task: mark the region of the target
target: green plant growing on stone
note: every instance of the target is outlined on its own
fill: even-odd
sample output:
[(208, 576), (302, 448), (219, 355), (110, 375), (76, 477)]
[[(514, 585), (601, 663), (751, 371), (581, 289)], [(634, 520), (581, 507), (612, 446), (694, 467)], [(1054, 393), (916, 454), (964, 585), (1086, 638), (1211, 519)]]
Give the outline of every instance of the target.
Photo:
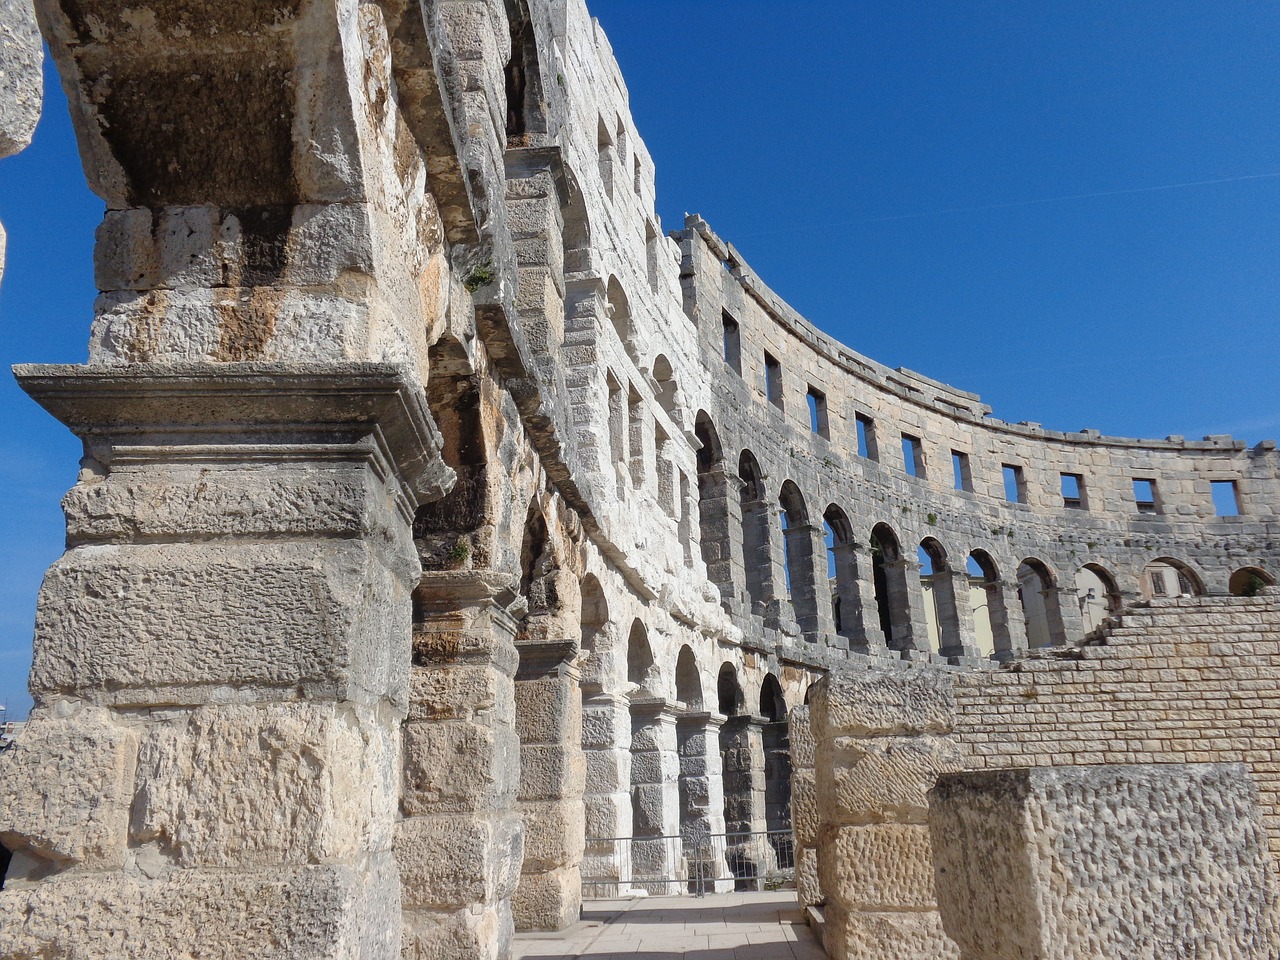
[(491, 262), (487, 262), (473, 268), (464, 280), (464, 286), (469, 293), (474, 293), (483, 287), (493, 283), (497, 275)]
[(927, 523), (931, 526), (936, 526), (938, 521), (937, 513), (929, 512), (926, 517)]
[(450, 564), (456, 567), (465, 564), (471, 554), (471, 548), (469, 542), (463, 538), (459, 538), (454, 544), (450, 550), (448, 557)]

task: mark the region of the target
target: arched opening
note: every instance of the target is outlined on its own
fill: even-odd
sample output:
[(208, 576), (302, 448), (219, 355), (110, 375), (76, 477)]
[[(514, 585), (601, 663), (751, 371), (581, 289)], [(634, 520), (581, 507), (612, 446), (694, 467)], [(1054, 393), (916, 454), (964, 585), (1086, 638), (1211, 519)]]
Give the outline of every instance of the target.
[(580, 584), (581, 604), (581, 650), (579, 658), (582, 690), (585, 698), (588, 694), (600, 692), (605, 677), (605, 669), (602, 662), (602, 642), (609, 618), (607, 600), (598, 578), (593, 574), (587, 574)]
[(741, 483), (742, 546), (746, 591), (754, 613), (764, 615), (764, 605), (773, 599), (772, 562), (770, 547), (770, 506), (766, 498), (762, 472), (753, 454), (749, 451), (742, 451), (739, 463), (739, 479)]
[(610, 321), (621, 344), (633, 363), (639, 361), (635, 349), (632, 315), (626, 294), (616, 277), (610, 277), (606, 288), (607, 300), (607, 310)]
[(1075, 579), (1076, 595), (1086, 635), (1098, 628), (1104, 620), (1119, 613), (1122, 605), (1122, 600), (1114, 579), (1108, 571), (1098, 564), (1091, 563), (1083, 566), (1077, 573)]
[(1252, 566), (1239, 569), (1232, 573), (1229, 579), (1229, 591), (1232, 596), (1241, 597), (1254, 597), (1259, 595), (1263, 588), (1276, 585), (1276, 579), (1261, 568)]
[(697, 471), (699, 526), (701, 553), (706, 566), (708, 579), (719, 588), (722, 604), (728, 611), (733, 593), (733, 567), (730, 534), (731, 524), (729, 490), (729, 480), (725, 471), (722, 446), (716, 429), (706, 411), (700, 411), (695, 418), (695, 437), (700, 445), (697, 454)]
[(966, 560), (970, 604), (973, 616), (975, 645), (981, 654), (988, 657), (1011, 653), (1012, 645), (1008, 622), (1008, 612), (1005, 606), (1005, 597), (996, 563), (988, 553), (982, 550), (974, 550)]
[(555, 612), (560, 604), (556, 579), (558, 568), (554, 551), (540, 506), (535, 498), (527, 511), (521, 551), (521, 571), (520, 592), (527, 602), (526, 620)]
[(1161, 557), (1150, 562), (1143, 569), (1141, 588), (1143, 598), (1149, 601), (1184, 596), (1189, 597), (1200, 596), (1204, 594), (1203, 584), (1197, 574), (1184, 562), (1169, 557)]
[(612, 838), (626, 836), (631, 825), (629, 769), (630, 761), (630, 720), (626, 700), (604, 691), (610, 672), (605, 662), (611, 654), (609, 640), (610, 615), (603, 587), (594, 575), (588, 574), (581, 583), (582, 652), (581, 657), (582, 720), (581, 741), (587, 773), (584, 790), (585, 858), (595, 866), (590, 887), (584, 892), (596, 896), (616, 896), (624, 891), (631, 875), (628, 845), (614, 842)]
[(788, 718), (788, 709), (777, 677), (770, 673), (764, 679), (760, 694), (760, 714), (765, 720), (762, 735), (764, 758), (765, 817), (769, 845), (778, 866), (784, 869), (795, 867), (791, 860), (793, 845), (791, 835), (791, 769)]
[(870, 539), (874, 586), (879, 622), (889, 648), (901, 651), (911, 649), (913, 642), (905, 564), (897, 534), (886, 524), (880, 523), (873, 528)]
[(694, 653), (691, 647), (686, 644), (681, 649), (677, 658), (675, 677), (677, 700), (683, 703), (686, 709), (692, 711), (701, 711), (703, 707), (703, 694), (701, 680)]
[(678, 388), (670, 362), (665, 355), (659, 354), (653, 362), (652, 373), (656, 388), (656, 397), (660, 405), (674, 423), (678, 426), (684, 427), (684, 420), (678, 405)]
[(606, 195), (611, 200), (613, 199), (617, 162), (617, 151), (615, 147), (613, 136), (603, 117), (598, 120), (597, 142), (598, 154), (598, 169)]
[(923, 539), (918, 548), (919, 575), (929, 636), (929, 648), (943, 655), (956, 656), (963, 654), (963, 648), (954, 582), (945, 549), (937, 539), (931, 537)]
[(817, 585), (814, 581), (813, 540), (804, 498), (796, 484), (789, 480), (782, 485), (779, 498), (781, 534), (783, 538), (784, 583), (791, 600), (795, 618), (803, 634), (810, 640), (816, 640), (820, 631)]
[(726, 717), (733, 717), (741, 715), (745, 708), (745, 697), (734, 666), (726, 661), (720, 669), (717, 678), (717, 706), (718, 712)]
[(1027, 635), (1028, 647), (1033, 649), (1066, 644), (1066, 637), (1059, 604), (1059, 594), (1054, 577), (1045, 563), (1033, 557), (1022, 560), (1018, 568), (1018, 594), (1023, 612)]
[(633, 623), (628, 636), (627, 649), (627, 680), (634, 686), (632, 698), (654, 696), (654, 689), (657, 685), (658, 673), (651, 647), (648, 640), (647, 631), (641, 621), (637, 619)]
[(851, 523), (842, 509), (832, 503), (824, 513), (824, 537), (827, 548), (826, 575), (835, 633), (852, 639), (860, 636), (861, 611), (857, 580), (857, 560)]
[(506, 122), (507, 148), (527, 147), (530, 133), (545, 133), (545, 121), (540, 106), (542, 102), (540, 75), (537, 66), (537, 45), (532, 23), (522, 10), (510, 17), (511, 57), (505, 68)]

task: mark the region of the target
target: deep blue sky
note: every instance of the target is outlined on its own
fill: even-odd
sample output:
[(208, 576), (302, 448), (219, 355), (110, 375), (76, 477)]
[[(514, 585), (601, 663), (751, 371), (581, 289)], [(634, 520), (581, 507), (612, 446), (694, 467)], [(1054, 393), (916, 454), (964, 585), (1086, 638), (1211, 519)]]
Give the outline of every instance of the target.
[[(667, 229), (679, 228), (685, 211), (702, 213), (796, 309), (860, 352), (981, 393), (1003, 419), (1126, 435), (1233, 433), (1252, 441), (1280, 434), (1277, 398), (1280, 208), (1280, 6), (1272, 2), (1077, 2), (1062, 4), (862, 2), (594, 0), (628, 80), (634, 115), (658, 167), (659, 211)], [(83, 360), (92, 305), (91, 239), (103, 206), (85, 189), (61, 93), (50, 81), (45, 116), (31, 150), (0, 163), (0, 217), (9, 233), (8, 263), (0, 293), (0, 363)], [(36, 590), (44, 570), (63, 549), (59, 498), (75, 479), (78, 443), (0, 375), (3, 457), (0, 461), (0, 518), (7, 545), (0, 563), (0, 700), (22, 715)]]

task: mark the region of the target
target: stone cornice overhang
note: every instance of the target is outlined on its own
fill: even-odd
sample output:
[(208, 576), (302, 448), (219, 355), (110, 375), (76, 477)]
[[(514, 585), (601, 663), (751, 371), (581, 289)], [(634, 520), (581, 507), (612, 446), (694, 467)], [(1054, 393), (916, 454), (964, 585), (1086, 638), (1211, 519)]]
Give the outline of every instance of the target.
[(335, 443), (351, 447), (372, 438), (370, 453), (396, 482), (408, 517), (418, 505), (442, 497), (452, 486), (455, 474), (441, 459), (442, 438), (430, 414), (424, 391), (396, 365), (366, 362), (344, 364), (251, 362), (222, 364), (134, 364), (125, 366), (17, 365), (12, 371), (26, 393), (89, 445), (104, 443), (120, 447), (203, 448), (234, 449), (254, 445), (271, 449)]

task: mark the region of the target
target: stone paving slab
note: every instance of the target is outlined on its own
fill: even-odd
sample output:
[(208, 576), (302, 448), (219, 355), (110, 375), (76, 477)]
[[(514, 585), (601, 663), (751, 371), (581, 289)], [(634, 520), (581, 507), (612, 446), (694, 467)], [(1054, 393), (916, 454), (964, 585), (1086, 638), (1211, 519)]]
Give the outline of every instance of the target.
[(574, 958), (633, 960), (825, 960), (825, 954), (806, 926), (793, 890), (780, 892), (719, 894), (702, 897), (655, 897), (626, 900), (601, 900), (584, 902), (582, 921), (559, 933), (526, 933), (517, 935), (513, 944), (512, 960), (568, 960)]

